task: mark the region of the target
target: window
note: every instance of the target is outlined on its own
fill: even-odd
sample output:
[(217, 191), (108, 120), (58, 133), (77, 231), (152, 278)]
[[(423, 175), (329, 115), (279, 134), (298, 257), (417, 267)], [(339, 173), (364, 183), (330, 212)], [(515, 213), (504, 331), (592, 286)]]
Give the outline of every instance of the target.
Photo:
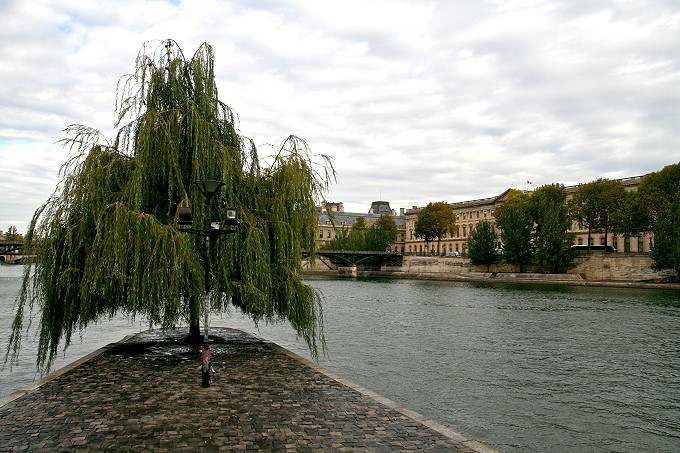
[(323, 236), (323, 231), (319, 231), (319, 238), (321, 238), (322, 240)]
[(583, 238), (578, 238), (578, 245), (583, 245)]
[(466, 235), (466, 227), (464, 224), (462, 227), (462, 236), (465, 237)]
[(624, 240), (624, 252), (629, 253), (631, 250), (631, 239), (630, 237), (626, 237)]
[(329, 238), (330, 240), (331, 236), (331, 230), (328, 230), (327, 238)]
[(643, 236), (638, 236), (638, 252), (643, 252), (644, 250), (644, 241)]

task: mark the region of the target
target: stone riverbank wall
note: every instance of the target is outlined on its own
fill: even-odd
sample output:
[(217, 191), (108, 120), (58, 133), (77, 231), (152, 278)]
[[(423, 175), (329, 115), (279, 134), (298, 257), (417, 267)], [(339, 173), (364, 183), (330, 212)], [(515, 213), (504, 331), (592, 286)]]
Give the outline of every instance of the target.
[(355, 268), (339, 268), (329, 263), (327, 259), (319, 261), (311, 268), (308, 263), (304, 265), (305, 271), (312, 273), (326, 273), (349, 276), (364, 275), (379, 275), (399, 277), (460, 278), (490, 277), (501, 278), (505, 277), (544, 280), (581, 280), (635, 282), (665, 282), (673, 273), (654, 271), (651, 267), (652, 261), (648, 254), (640, 253), (614, 253), (608, 254), (595, 252), (578, 255), (574, 261), (574, 265), (562, 274), (551, 274), (547, 268), (539, 266), (525, 266), (524, 272), (520, 274), (519, 266), (501, 263), (488, 266), (472, 266), (467, 258), (459, 257), (417, 256), (404, 256), (402, 266), (364, 267), (360, 265)]

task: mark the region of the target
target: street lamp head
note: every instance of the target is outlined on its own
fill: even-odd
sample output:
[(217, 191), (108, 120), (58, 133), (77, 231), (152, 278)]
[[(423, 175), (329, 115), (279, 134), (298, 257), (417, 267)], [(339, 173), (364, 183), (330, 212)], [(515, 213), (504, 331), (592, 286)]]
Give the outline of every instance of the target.
[(217, 180), (199, 180), (194, 182), (198, 187), (199, 189), (207, 199), (210, 199), (221, 187), (225, 185), (225, 183), (221, 181)]
[(228, 225), (235, 225), (239, 223), (238, 219), (237, 218), (237, 209), (235, 208), (230, 208), (228, 207), (224, 209), (225, 215), (225, 223)]
[(178, 222), (176, 222), (180, 225), (191, 225), (192, 223), (192, 209), (189, 207), (179, 207), (178, 210)]

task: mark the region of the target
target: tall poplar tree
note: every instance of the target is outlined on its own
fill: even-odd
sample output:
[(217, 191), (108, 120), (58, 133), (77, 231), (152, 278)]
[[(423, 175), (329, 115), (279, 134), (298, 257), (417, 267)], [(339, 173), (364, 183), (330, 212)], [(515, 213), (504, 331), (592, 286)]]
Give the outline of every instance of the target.
[(190, 206), (199, 222), (205, 217), (209, 202), (192, 182), (199, 180), (220, 180), (227, 183), (211, 200), (214, 205), (236, 207), (241, 221), (236, 233), (221, 238), (216, 247), (209, 282), (210, 308), (224, 311), (231, 303), (256, 321), (287, 320), (316, 355), (323, 339), (320, 295), (300, 281), (302, 248), (314, 254), (318, 217), (315, 205), (335, 175), (328, 156), (312, 156), (305, 142), (294, 135), (285, 139), (268, 167), (262, 167), (254, 144), (238, 133), (234, 111), (218, 99), (212, 47), (205, 42), (189, 60), (173, 40), (145, 44), (137, 57), (134, 73), (120, 79), (117, 94), (117, 134), (113, 142), (104, 138), (96, 131), (83, 126), (69, 126), (70, 137), (64, 141), (76, 153), (62, 168), (63, 179), (55, 195), (36, 211), (26, 236), (27, 248), (35, 246), (37, 262), (26, 270), (8, 351), (18, 353), (25, 317), (36, 304), (41, 312), (37, 363), (43, 369), (49, 368), (61, 342), (67, 347), (75, 330), (119, 312), (146, 318), (150, 325), (168, 328), (187, 321), (196, 333), (206, 289), (204, 283), (203, 238), (178, 231), (178, 208)]

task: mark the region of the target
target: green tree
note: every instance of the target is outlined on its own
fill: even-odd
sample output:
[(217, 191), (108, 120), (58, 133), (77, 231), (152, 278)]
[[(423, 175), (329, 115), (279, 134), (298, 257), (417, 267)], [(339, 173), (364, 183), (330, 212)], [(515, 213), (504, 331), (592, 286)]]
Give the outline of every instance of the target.
[(650, 254), (654, 262), (652, 267), (657, 270), (669, 269), (675, 271), (680, 279), (679, 265), (680, 257), (679, 243), (680, 218), (678, 205), (680, 201), (680, 163), (665, 166), (661, 171), (648, 174), (642, 180), (638, 190), (639, 194), (648, 210), (653, 236), (653, 242)]
[(656, 270), (662, 270), (669, 269), (674, 271), (676, 280), (680, 280), (680, 193), (675, 198), (674, 202), (670, 205), (668, 215), (656, 221), (653, 228), (654, 240), (650, 253), (653, 263), (652, 267)]
[(396, 241), (398, 233), (397, 225), (393, 218), (388, 214), (382, 214), (378, 220), (369, 228), (365, 236), (366, 244), (365, 242), (366, 250), (371, 251), (385, 251)]
[(586, 184), (580, 185), (569, 204), (571, 214), (577, 221), (588, 229), (587, 243), (589, 249), (591, 244), (591, 235), (598, 227), (598, 217), (600, 209), (600, 193), (599, 188), (594, 181)]
[(323, 248), (327, 250), (351, 250), (350, 238), (350, 234), (348, 229), (340, 228), (334, 228), (335, 234), (333, 239), (325, 244)]
[(351, 230), (354, 232), (362, 232), (366, 231), (368, 227), (367, 226), (365, 218), (362, 216), (358, 216), (355, 221), (353, 225), (352, 223)]
[(650, 173), (643, 178), (638, 189), (638, 191), (644, 199), (644, 201), (648, 208), (652, 223), (666, 218), (673, 209), (673, 205), (680, 190), (680, 163), (665, 166), (661, 171)]
[(605, 246), (608, 244), (608, 235), (615, 227), (617, 215), (623, 204), (626, 197), (626, 191), (623, 185), (620, 181), (616, 180), (601, 179), (597, 181), (601, 189), (601, 202), (598, 217), (597, 227), (599, 231), (604, 233)]
[(558, 205), (566, 203), (567, 193), (564, 185), (555, 183), (556, 184), (545, 185), (538, 188), (531, 193), (527, 200), (527, 206), (534, 222), (537, 224), (544, 214), (544, 210), (552, 204)]
[(569, 232), (571, 225), (571, 219), (566, 204), (549, 198), (541, 198), (536, 205), (540, 214), (534, 229), (533, 242), (536, 260), (539, 264), (551, 266), (555, 274), (563, 268), (572, 264), (575, 254), (571, 247), (574, 241), (574, 234)]
[(430, 202), (427, 206), (418, 212), (415, 227), (415, 232), (416, 236), (424, 238), (429, 247), (429, 243), (436, 239), (438, 243), (437, 250), (438, 255), (440, 252), (440, 246), (441, 240), (447, 233), (451, 234), (456, 226), (455, 214), (452, 207), (447, 202)]
[(509, 193), (507, 201), (496, 209), (494, 214), (497, 224), (501, 231), (502, 257), (508, 264), (520, 265), (520, 272), (524, 272), (524, 266), (531, 262), (533, 250), (532, 245), (532, 233), (534, 225), (530, 211), (527, 196), (518, 190), (514, 190)]
[(651, 213), (642, 195), (639, 191), (631, 191), (625, 193), (620, 208), (612, 213), (612, 219), (611, 229), (612, 233), (632, 237), (651, 230), (652, 223)]
[(499, 244), (497, 234), (493, 225), (487, 220), (481, 220), (470, 233), (467, 239), (467, 243), (468, 257), (473, 265), (485, 265), (489, 266), (497, 261), (498, 257), (498, 250)]
[(616, 219), (620, 218), (617, 213), (621, 208), (626, 195), (625, 188), (621, 182), (601, 178), (589, 183), (581, 185), (569, 203), (571, 213), (574, 218), (585, 225), (588, 229), (588, 246), (591, 246), (591, 232), (604, 232), (606, 246), (609, 231), (616, 228)]
[(376, 251), (385, 251), (396, 240), (397, 234), (397, 226), (392, 217), (387, 214), (383, 214), (375, 223), (368, 227), (364, 217), (359, 216), (350, 229), (336, 229), (336, 233), (335, 238), (325, 245), (325, 249), (330, 250)]
[(5, 235), (5, 240), (15, 242), (23, 240), (22, 235), (18, 233), (16, 226), (10, 226), (6, 234)]
[(27, 307), (38, 306), (41, 312), (37, 365), (48, 369), (62, 340), (67, 348), (74, 330), (119, 311), (146, 318), (150, 325), (169, 328), (185, 320), (196, 334), (204, 295), (203, 238), (179, 232), (176, 220), (179, 207), (190, 206), (196, 219), (204, 219), (210, 205), (192, 181), (208, 179), (222, 180), (227, 184), (211, 199), (215, 206), (238, 207), (241, 223), (236, 233), (223, 237), (216, 247), (210, 282), (210, 308), (224, 311), (231, 302), (256, 321), (287, 320), (315, 354), (323, 340), (320, 295), (300, 281), (302, 248), (314, 254), (318, 214), (315, 206), (334, 174), (328, 157), (311, 155), (305, 142), (294, 135), (285, 139), (268, 167), (262, 167), (254, 144), (237, 132), (234, 113), (218, 99), (211, 45), (203, 44), (189, 60), (174, 41), (168, 40), (153, 48), (145, 44), (136, 61), (135, 72), (119, 81), (115, 141), (104, 139), (97, 131), (78, 125), (66, 129), (73, 136), (64, 142), (77, 152), (63, 167), (62, 191), (37, 210), (27, 232), (27, 243), (40, 239), (37, 264), (26, 272), (8, 348), (18, 353)]

